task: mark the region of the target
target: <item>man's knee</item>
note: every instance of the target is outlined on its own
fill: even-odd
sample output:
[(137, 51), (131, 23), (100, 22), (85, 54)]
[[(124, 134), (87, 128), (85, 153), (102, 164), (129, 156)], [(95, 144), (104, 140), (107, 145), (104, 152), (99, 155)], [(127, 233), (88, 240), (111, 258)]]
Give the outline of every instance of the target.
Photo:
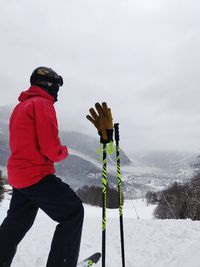
[(69, 223), (72, 222), (76, 223), (81, 222), (82, 224), (84, 217), (84, 208), (81, 200), (78, 197), (72, 200), (70, 204), (68, 202), (64, 203), (63, 203), (62, 207), (58, 208), (53, 215), (54, 216), (50, 216), (52, 219), (60, 223), (69, 222)]
[(72, 215), (75, 219), (76, 216), (77, 220), (82, 221), (83, 221), (84, 217), (84, 207), (81, 200), (79, 198), (76, 204), (76, 208), (75, 206), (73, 212), (72, 210)]

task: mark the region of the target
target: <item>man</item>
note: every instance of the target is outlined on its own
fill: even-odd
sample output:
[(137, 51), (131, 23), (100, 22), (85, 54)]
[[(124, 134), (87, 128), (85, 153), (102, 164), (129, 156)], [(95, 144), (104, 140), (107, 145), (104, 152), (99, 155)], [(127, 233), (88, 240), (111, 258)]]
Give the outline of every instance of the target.
[[(40, 67), (33, 71), (30, 79), (31, 87), (26, 91), (21, 93), (19, 99), (20, 103), (15, 108), (10, 119), (10, 144), (11, 154), (7, 164), (8, 172), (8, 182), (13, 188), (13, 192), (7, 216), (0, 227), (0, 267), (9, 267), (16, 252), (17, 246), (31, 227), (34, 221), (39, 208), (43, 210), (48, 216), (58, 223), (53, 238), (50, 251), (47, 262), (47, 267), (76, 267), (79, 252), (84, 212), (82, 202), (68, 185), (62, 182), (55, 174), (54, 162), (58, 162), (64, 160), (68, 154), (67, 146), (62, 146), (59, 139), (57, 122), (55, 110), (53, 105), (57, 98), (59, 89), (63, 84), (62, 77), (50, 68)], [(29, 267), (33, 267), (32, 262)]]

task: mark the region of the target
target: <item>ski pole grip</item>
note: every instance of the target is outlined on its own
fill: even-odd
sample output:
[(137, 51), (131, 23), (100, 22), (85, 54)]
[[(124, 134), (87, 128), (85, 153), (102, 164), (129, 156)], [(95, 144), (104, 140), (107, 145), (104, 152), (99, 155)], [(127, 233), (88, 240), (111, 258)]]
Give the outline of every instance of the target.
[(119, 139), (119, 123), (115, 123), (114, 125), (115, 135), (115, 140), (118, 141), (119, 141), (120, 137)]

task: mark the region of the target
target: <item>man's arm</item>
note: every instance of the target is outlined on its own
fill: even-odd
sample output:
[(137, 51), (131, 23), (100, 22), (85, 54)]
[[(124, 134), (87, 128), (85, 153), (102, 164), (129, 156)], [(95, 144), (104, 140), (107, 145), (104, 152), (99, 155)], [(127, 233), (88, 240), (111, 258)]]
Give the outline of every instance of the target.
[(38, 101), (35, 105), (35, 112), (36, 130), (41, 154), (45, 156), (49, 159), (54, 162), (56, 162), (60, 161), (64, 159), (68, 156), (68, 151), (66, 146), (62, 146), (58, 135), (58, 128), (56, 115), (54, 107), (50, 102), (44, 101)]

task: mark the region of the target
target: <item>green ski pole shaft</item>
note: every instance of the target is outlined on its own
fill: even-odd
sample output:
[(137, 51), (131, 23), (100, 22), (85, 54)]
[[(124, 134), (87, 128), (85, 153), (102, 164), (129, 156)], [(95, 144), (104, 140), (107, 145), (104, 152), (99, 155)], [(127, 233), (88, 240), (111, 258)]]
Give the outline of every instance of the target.
[(121, 175), (120, 158), (119, 140), (119, 123), (115, 123), (114, 126), (115, 132), (116, 150), (117, 169), (118, 187), (119, 205), (119, 214), (120, 224), (120, 228), (121, 244), (122, 266), (125, 267), (125, 258), (124, 241), (124, 237), (123, 220), (123, 198), (121, 180)]
[(107, 171), (106, 167), (107, 163), (107, 155), (106, 144), (103, 144), (103, 161), (102, 178), (102, 200), (103, 204), (102, 209), (102, 267), (105, 267), (106, 253), (106, 216), (107, 198)]

